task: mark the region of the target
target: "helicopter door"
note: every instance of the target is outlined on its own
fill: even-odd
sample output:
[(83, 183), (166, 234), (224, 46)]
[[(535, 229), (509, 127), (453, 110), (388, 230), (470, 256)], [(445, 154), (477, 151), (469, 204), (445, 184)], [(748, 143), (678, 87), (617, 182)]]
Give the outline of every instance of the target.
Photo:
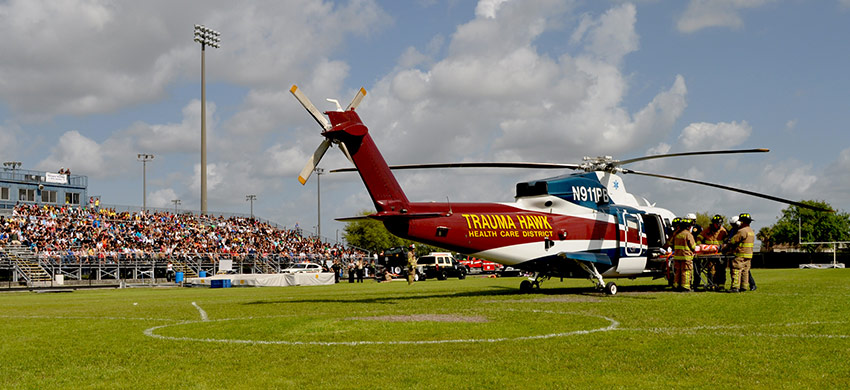
[(642, 273), (645, 268), (646, 262), (646, 239), (643, 230), (644, 226), (641, 216), (637, 214), (633, 214), (623, 211), (622, 214), (623, 228), (620, 232), (620, 240), (619, 244), (621, 252), (621, 256), (617, 268), (617, 272), (621, 274), (634, 273)]

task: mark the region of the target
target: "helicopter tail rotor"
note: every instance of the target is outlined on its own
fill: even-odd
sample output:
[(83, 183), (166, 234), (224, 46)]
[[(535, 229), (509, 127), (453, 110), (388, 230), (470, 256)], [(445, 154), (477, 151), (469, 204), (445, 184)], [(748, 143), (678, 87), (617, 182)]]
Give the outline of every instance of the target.
[[(310, 114), (322, 128), (324, 133), (332, 129), (332, 125), (324, 115), (295, 84), (289, 90), (294, 96)], [(299, 182), (304, 185), (315, 170), (326, 152), (333, 143), (330, 138), (326, 137), (308, 160), (298, 177)], [(366, 95), (366, 90), (361, 88), (347, 107), (345, 111), (355, 110)], [(346, 158), (353, 163), (352, 157), (345, 144), (337, 142)], [(336, 103), (338, 110), (342, 108), (335, 99), (329, 99), (327, 100)]]
[(316, 150), (310, 158), (300, 173), (298, 179), (301, 184), (304, 186), (312, 173), (317, 167), (319, 162), (322, 158), (331, 144), (331, 140), (325, 139), (320, 144)]

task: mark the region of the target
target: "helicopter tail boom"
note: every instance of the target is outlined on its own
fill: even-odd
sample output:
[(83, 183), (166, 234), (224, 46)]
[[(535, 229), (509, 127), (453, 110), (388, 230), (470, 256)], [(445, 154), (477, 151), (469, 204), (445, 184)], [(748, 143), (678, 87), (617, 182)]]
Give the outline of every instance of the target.
[(292, 86), (291, 92), (316, 120), (323, 129), (322, 134), (325, 138), (307, 164), (299, 177), (299, 181), (304, 184), (312, 171), (316, 168), (325, 151), (332, 145), (338, 145), (349, 160), (353, 162), (370, 195), (379, 214), (388, 215), (395, 214), (399, 215), (408, 213), (409, 202), (386, 162), (368, 132), (368, 128), (364, 125), (355, 110), (367, 92), (362, 87), (349, 106), (343, 111), (326, 111), (327, 121), (296, 86)]

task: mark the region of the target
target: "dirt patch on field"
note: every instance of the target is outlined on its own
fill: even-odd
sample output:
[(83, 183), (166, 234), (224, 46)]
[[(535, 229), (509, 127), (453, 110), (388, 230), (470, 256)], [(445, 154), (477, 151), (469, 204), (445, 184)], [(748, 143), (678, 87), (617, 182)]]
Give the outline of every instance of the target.
[(351, 317), (346, 319), (351, 320), (374, 321), (394, 322), (450, 322), (473, 323), (479, 323), (490, 322), (485, 316), (467, 316), (451, 314), (416, 314), (414, 315), (393, 315), (366, 317)]

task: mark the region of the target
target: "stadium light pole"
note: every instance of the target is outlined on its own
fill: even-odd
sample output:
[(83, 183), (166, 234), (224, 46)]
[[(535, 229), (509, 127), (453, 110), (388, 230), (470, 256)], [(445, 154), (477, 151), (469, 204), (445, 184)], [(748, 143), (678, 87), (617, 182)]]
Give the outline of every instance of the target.
[(250, 211), (251, 219), (255, 218), (254, 217), (253, 208), (253, 201), (257, 199), (257, 195), (253, 194), (248, 194), (250, 195), (246, 195), (246, 201), (249, 201), (250, 203)]
[(177, 210), (179, 205), (181, 204), (181, 200), (179, 199), (174, 199), (170, 201), (174, 204), (175, 208), (175, 214), (177, 214)]
[(320, 178), (323, 173), (324, 175), (324, 169), (322, 168), (316, 167), (314, 170), (317, 176), (317, 216), (318, 220), (317, 229), (317, 235), (321, 240), (321, 193)]
[(194, 41), (201, 44), (201, 169), (201, 215), (207, 215), (207, 167), (206, 144), (205, 109), (205, 47), (210, 46), (216, 48), (220, 48), (220, 33), (204, 26), (195, 24), (194, 27)]
[(16, 161), (7, 161), (3, 163), (3, 164), (6, 169), (10, 169), (14, 172), (17, 169), (22, 165), (22, 162)]
[(137, 154), (137, 159), (143, 163), (143, 209), (142, 207), (143, 212), (146, 212), (146, 163), (154, 159), (156, 157), (152, 154)]

